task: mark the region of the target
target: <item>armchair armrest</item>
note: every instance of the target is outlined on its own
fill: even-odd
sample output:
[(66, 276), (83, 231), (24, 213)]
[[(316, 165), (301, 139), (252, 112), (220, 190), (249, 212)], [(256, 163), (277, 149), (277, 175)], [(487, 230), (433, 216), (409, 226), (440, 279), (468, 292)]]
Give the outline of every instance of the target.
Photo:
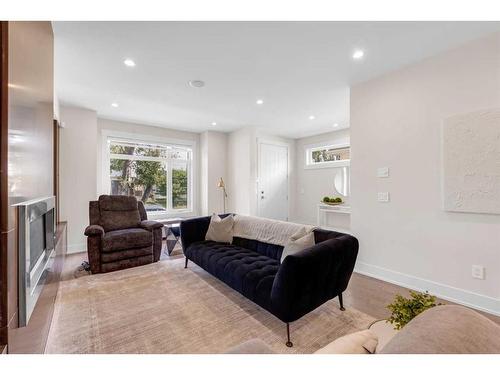
[(271, 303), (273, 311), (282, 321), (291, 322), (310, 312), (325, 302), (337, 296), (346, 289), (354, 267), (359, 247), (357, 239), (349, 235), (345, 235), (336, 238), (328, 239), (298, 253), (287, 256), (280, 267), (274, 281), (271, 293)]
[(89, 225), (85, 230), (84, 234), (87, 236), (103, 236), (104, 234), (104, 230), (102, 226), (98, 225)]
[(157, 221), (155, 221), (144, 220), (140, 222), (140, 227), (149, 231), (152, 231), (156, 229), (161, 228), (165, 225)]

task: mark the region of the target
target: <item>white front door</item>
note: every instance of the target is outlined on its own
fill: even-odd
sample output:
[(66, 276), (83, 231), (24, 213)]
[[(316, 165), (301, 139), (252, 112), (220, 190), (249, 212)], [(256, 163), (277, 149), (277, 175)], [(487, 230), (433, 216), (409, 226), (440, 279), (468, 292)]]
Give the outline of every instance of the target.
[(273, 219), (288, 221), (288, 146), (264, 143), (259, 143), (259, 154), (258, 169), (259, 173), (258, 180), (258, 212), (259, 216)]

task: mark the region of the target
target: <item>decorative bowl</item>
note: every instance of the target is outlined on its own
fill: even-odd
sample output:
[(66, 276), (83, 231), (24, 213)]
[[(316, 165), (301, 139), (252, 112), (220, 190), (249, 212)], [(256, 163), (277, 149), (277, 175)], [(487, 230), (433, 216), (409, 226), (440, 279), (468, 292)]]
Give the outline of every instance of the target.
[(345, 202), (327, 202), (321, 201), (321, 203), (326, 204), (332, 206), (340, 205), (344, 203)]

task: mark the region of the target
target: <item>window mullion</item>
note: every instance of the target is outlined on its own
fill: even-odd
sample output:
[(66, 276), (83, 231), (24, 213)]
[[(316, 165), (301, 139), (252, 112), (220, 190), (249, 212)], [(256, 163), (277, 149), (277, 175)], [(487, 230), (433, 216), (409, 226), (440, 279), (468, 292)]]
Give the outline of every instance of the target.
[(168, 190), (167, 195), (168, 199), (167, 206), (167, 210), (170, 214), (173, 210), (172, 203), (172, 162), (170, 161), (171, 162), (167, 162), (167, 168), (168, 172), (167, 181)]

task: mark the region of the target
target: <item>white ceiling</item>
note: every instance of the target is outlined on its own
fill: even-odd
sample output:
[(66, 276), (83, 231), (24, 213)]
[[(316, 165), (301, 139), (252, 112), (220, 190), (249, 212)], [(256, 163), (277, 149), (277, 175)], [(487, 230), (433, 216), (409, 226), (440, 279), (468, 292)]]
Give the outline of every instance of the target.
[[(341, 125), (337, 129), (349, 126), (349, 88), (352, 84), (369, 79), (500, 29), (500, 23), (486, 22), (54, 22), (56, 57), (56, 89), (61, 103), (95, 109), (100, 117), (199, 132), (206, 130), (230, 131), (246, 126), (264, 127), (274, 134), (295, 138), (331, 131), (335, 122)], [(360, 61), (354, 61), (351, 56), (356, 48), (364, 49), (366, 56)], [(190, 87), (187, 81), (195, 79), (206, 81), (206, 86), (199, 89)], [(136, 61), (136, 67), (130, 68), (122, 64), (125, 57)], [(260, 106), (255, 103), (257, 99), (264, 99), (264, 104)], [(119, 108), (110, 107), (112, 102), (118, 102)], [(316, 120), (307, 119), (313, 114)]]

